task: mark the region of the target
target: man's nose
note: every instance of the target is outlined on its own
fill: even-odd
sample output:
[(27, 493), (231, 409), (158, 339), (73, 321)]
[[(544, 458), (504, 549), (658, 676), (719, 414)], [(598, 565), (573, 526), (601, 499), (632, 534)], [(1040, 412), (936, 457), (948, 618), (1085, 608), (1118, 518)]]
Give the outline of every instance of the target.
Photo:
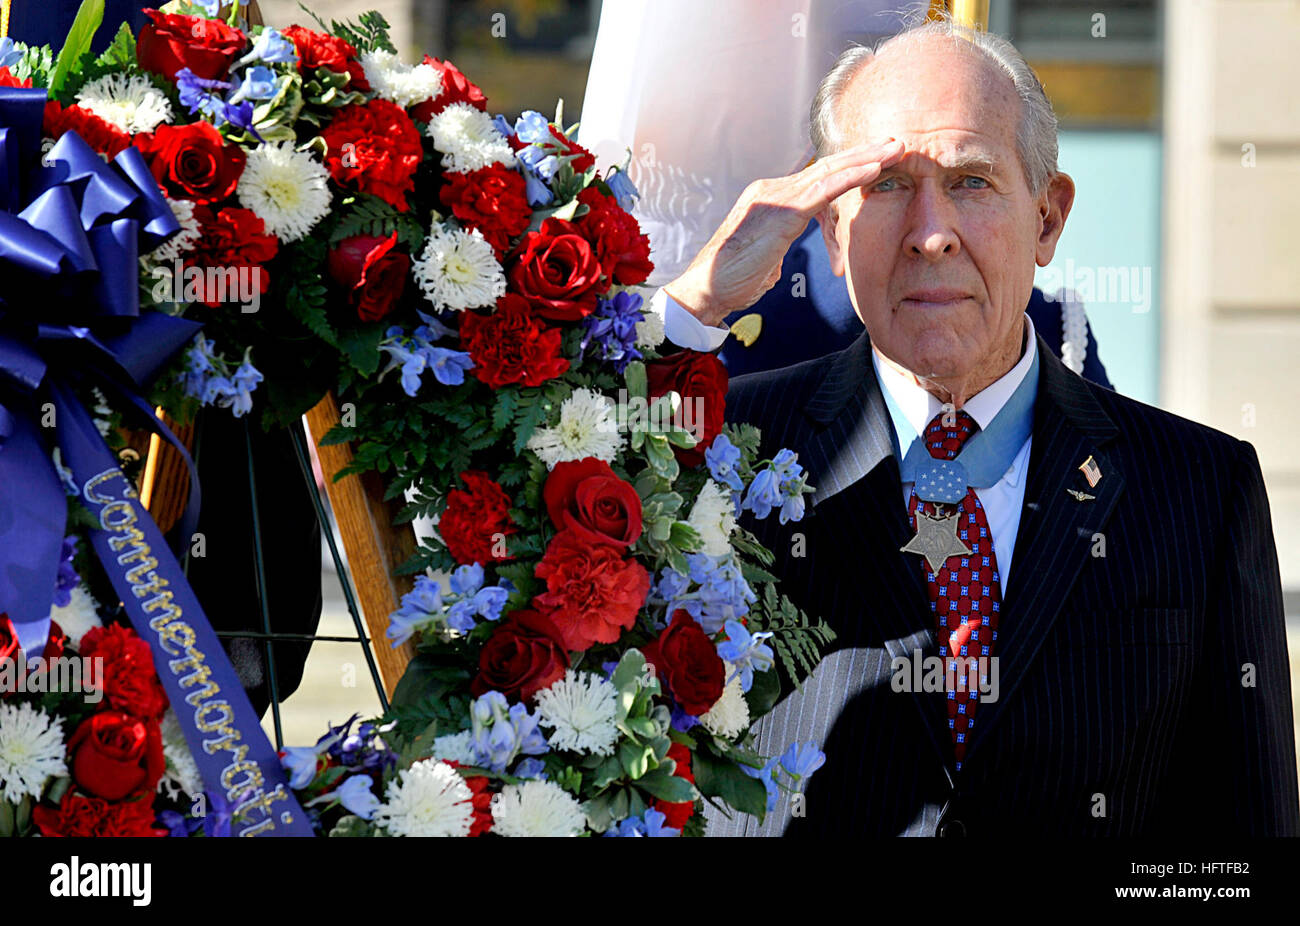
[(954, 205), (949, 198), (930, 184), (920, 184), (908, 205), (907, 222), (908, 230), (903, 243), (909, 254), (933, 260), (957, 255), (961, 249), (960, 240), (956, 229), (957, 215)]

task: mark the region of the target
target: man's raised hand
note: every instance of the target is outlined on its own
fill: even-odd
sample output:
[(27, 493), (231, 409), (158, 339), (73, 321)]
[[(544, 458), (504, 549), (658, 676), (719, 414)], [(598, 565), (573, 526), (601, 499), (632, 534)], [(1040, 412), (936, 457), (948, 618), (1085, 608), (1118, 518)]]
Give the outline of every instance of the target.
[(795, 174), (778, 178), (757, 180), (747, 186), (719, 228), (680, 276), (665, 287), (665, 292), (707, 326), (720, 326), (726, 315), (754, 304), (780, 279), (782, 260), (794, 241), (803, 233), (809, 221), (843, 193), (874, 181), (884, 169), (902, 160), (904, 145), (891, 138), (884, 142), (873, 142), (821, 158)]

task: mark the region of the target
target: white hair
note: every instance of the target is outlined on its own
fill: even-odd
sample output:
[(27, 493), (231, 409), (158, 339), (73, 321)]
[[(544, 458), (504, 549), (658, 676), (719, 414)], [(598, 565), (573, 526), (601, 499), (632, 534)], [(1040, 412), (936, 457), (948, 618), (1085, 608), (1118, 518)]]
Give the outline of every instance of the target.
[(995, 34), (971, 29), (945, 17), (915, 25), (878, 43), (875, 48), (853, 45), (842, 53), (818, 87), (810, 111), (810, 134), (818, 159), (842, 148), (843, 138), (837, 122), (838, 105), (847, 87), (871, 59), (897, 43), (913, 41), (920, 37), (935, 35), (963, 40), (1011, 79), (1021, 103), (1021, 113), (1015, 146), (1032, 195), (1038, 195), (1058, 171), (1057, 119), (1040, 82), (1018, 50), (1006, 39)]

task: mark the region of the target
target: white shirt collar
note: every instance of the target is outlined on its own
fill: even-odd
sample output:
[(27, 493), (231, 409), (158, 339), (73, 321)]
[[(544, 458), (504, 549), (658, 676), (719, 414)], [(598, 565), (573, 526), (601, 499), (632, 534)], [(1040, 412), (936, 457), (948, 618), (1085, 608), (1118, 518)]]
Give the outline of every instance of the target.
[[(872, 360), (878, 382), (886, 389), (912, 430), (908, 433), (896, 423), (898, 445), (904, 451), (943, 408), (942, 402), (919, 385), (910, 376), (884, 362), (873, 344)], [(1025, 337), (1028, 348), (1023, 348), (1020, 360), (1008, 372), (968, 400), (963, 408), (982, 429), (986, 428), (1006, 403), (1027, 374), (1034, 360), (1037, 340), (1032, 320), (1025, 314)]]

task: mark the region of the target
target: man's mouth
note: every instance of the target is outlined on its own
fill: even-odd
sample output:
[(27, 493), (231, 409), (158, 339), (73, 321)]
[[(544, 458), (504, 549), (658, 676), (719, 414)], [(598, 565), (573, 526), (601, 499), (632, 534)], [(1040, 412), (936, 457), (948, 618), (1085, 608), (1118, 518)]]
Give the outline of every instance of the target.
[(968, 294), (960, 290), (943, 288), (936, 288), (912, 291), (906, 294), (900, 303), (910, 308), (921, 309), (940, 309), (954, 306), (971, 298)]

